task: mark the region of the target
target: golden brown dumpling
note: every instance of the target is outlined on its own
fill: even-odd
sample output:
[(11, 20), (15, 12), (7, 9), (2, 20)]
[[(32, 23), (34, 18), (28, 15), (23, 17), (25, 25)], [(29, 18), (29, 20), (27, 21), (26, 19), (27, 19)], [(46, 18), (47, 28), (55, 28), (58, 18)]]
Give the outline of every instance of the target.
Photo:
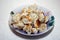
[(25, 26), (24, 25), (22, 21), (20, 21), (16, 24), (13, 25), (17, 26), (20, 30), (21, 29)]
[(42, 23), (39, 28), (39, 31), (42, 32), (46, 31), (47, 29), (47, 24), (43, 23)]
[(33, 21), (37, 19), (38, 19), (38, 15), (36, 13), (32, 13), (29, 15), (32, 20)]
[(46, 16), (44, 17), (45, 23), (48, 21), (48, 16)]
[(32, 26), (30, 25), (24, 25), (26, 26), (22, 29), (25, 31), (29, 34), (31, 34), (32, 30), (31, 32)]
[(34, 21), (34, 26), (35, 28), (39, 28), (39, 27), (41, 23), (39, 20), (40, 19), (38, 19)]
[(29, 14), (26, 12), (24, 13), (22, 13), (21, 16), (27, 16)]
[(44, 16), (41, 12), (39, 15), (39, 19), (42, 23), (44, 20)]
[(27, 12), (28, 8), (26, 8), (26, 7), (22, 9), (22, 13), (23, 13)]
[(12, 18), (14, 22), (18, 22), (20, 20), (20, 16), (22, 16), (18, 13), (14, 15), (13, 16)]
[(23, 18), (22, 20), (24, 24), (31, 24), (31, 23), (27, 18)]
[(32, 10), (36, 10), (37, 9), (37, 5), (35, 4), (28, 7), (29, 8)]
[(32, 33), (37, 33), (38, 31), (36, 28), (32, 28)]

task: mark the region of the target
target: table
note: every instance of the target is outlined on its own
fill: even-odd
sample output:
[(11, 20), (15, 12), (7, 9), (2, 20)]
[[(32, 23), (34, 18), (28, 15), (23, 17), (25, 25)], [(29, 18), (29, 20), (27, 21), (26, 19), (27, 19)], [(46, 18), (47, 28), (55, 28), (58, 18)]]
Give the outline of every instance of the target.
[(22, 5), (29, 4), (27, 5), (32, 4), (34, 4), (35, 3), (40, 5), (41, 6), (51, 10), (52, 11), (54, 16), (55, 16), (55, 25), (53, 31), (47, 36), (43, 38), (37, 39), (33, 39), (36, 40), (60, 40), (60, 23), (59, 25), (60, 21), (60, 0), (0, 0), (0, 40), (34, 40), (32, 39), (26, 39), (19, 37), (12, 32), (9, 27), (8, 23), (10, 12), (16, 8)]

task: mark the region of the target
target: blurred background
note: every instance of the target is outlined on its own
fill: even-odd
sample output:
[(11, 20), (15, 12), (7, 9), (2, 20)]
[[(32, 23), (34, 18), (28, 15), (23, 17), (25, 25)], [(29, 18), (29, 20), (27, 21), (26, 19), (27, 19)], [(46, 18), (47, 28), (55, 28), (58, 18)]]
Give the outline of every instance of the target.
[[(25, 39), (17, 36), (10, 30), (8, 23), (9, 17), (10, 12), (16, 8), (22, 5), (28, 4), (27, 5), (36, 3), (37, 4), (48, 9), (52, 11), (54, 16), (55, 16), (55, 25), (53, 30), (49, 35), (45, 37), (40, 39), (35, 39), (38, 40), (60, 40), (60, 0), (0, 0), (0, 40), (27, 40), (29, 39)], [(32, 40), (34, 39), (30, 39), (28, 40)]]

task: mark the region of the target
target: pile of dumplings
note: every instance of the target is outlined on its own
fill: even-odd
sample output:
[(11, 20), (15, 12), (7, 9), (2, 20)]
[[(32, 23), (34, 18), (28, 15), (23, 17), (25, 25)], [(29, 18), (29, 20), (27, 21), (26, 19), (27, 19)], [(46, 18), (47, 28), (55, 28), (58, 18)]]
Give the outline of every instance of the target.
[[(46, 24), (48, 21), (48, 16), (46, 15), (45, 17), (43, 10), (39, 10), (36, 5), (31, 5), (26, 8), (25, 6), (23, 9), (22, 9), (20, 13), (13, 14), (12, 17), (12, 22), (11, 23), (13, 26), (14, 27), (24, 31), (28, 33), (26, 34), (30, 34), (34, 33), (35, 34), (39, 32), (37, 31), (42, 32), (43, 32), (47, 30), (47, 24)], [(47, 14), (48, 14), (48, 13), (47, 12)]]

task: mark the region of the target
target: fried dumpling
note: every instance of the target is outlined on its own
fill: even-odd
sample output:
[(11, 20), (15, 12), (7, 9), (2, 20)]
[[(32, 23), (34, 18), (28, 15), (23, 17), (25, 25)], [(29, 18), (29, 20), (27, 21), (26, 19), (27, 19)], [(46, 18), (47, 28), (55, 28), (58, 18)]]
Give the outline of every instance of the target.
[(27, 16), (29, 14), (26, 12), (24, 13), (22, 13), (21, 16)]
[(29, 34), (31, 34), (32, 30), (31, 32), (32, 26), (28, 24), (29, 25), (24, 25), (26, 26), (22, 29), (25, 31)]
[(39, 14), (39, 19), (42, 23), (44, 20), (44, 16), (41, 12), (41, 14)]
[(32, 33), (37, 33), (38, 31), (36, 28), (32, 28)]
[(48, 21), (48, 16), (46, 16), (44, 17), (45, 23)]
[(22, 21), (20, 21), (16, 24), (15, 25), (20, 29), (21, 29), (25, 26), (24, 25)]
[(22, 9), (22, 13), (23, 13), (27, 12), (28, 8), (26, 8), (26, 7)]
[(14, 15), (13, 15), (12, 19), (14, 22), (18, 22), (20, 19), (20, 14), (18, 13)]
[(37, 9), (37, 5), (35, 4), (28, 7), (29, 8), (32, 10), (36, 10)]
[(32, 20), (33, 21), (37, 19), (38, 19), (38, 15), (36, 13), (32, 13), (29, 15)]
[(39, 28), (39, 31), (42, 32), (46, 31), (47, 29), (47, 24), (43, 23), (42, 23)]
[(38, 19), (34, 21), (34, 27), (37, 28), (40, 26), (41, 22), (40, 23), (39, 19)]
[(27, 18), (23, 18), (22, 20), (24, 24), (31, 24), (31, 23)]

